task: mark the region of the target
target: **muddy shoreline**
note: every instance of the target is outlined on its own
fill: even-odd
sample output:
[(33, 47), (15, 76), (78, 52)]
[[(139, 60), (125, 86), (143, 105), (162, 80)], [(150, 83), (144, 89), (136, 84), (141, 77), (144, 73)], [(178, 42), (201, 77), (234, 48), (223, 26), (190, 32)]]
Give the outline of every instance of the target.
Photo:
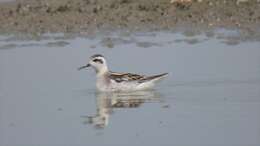
[(233, 29), (233, 28), (241, 30), (252, 35), (259, 35), (260, 17), (260, 2), (257, 0), (242, 1), (239, 4), (237, 0), (219, 0), (213, 1), (209, 0), (173, 3), (169, 0), (71, 0), (43, 0), (39, 1), (35, 0), (17, 0), (19, 1), (7, 2), (1, 2), (0, 7), (0, 33), (30, 33), (34, 34), (51, 33), (55, 33), (59, 32), (66, 33), (72, 33), (85, 32), (92, 33), (98, 30), (107, 29), (151, 30), (156, 30), (175, 29), (180, 27), (202, 29), (208, 29), (220, 27)]

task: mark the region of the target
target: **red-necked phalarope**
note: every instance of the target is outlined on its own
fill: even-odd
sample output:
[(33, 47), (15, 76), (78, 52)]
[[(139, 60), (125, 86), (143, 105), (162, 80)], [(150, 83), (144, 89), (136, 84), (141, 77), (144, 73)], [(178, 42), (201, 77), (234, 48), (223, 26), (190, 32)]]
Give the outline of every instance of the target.
[(129, 73), (118, 73), (109, 71), (105, 58), (101, 55), (100, 54), (96, 54), (92, 56), (91, 56), (88, 64), (77, 69), (80, 70), (87, 67), (91, 67), (95, 68), (97, 81), (96, 82), (96, 86), (99, 91), (103, 91), (107, 92), (114, 91), (129, 91), (142, 90), (149, 89), (153, 87), (154, 87), (155, 83), (166, 76), (169, 73), (158, 74), (160, 75), (147, 76)]

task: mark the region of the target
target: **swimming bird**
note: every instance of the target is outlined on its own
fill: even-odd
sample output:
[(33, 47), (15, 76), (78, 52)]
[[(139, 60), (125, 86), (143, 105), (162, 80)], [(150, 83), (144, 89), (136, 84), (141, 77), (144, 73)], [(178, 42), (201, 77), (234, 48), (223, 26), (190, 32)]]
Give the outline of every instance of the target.
[(168, 75), (168, 73), (166, 73), (155, 75), (149, 76), (141, 75), (130, 73), (120, 73), (109, 71), (106, 60), (104, 56), (99, 54), (94, 54), (96, 55), (91, 56), (89, 61), (86, 66), (85, 64), (84, 66), (78, 68), (78, 70), (80, 70), (89, 67), (93, 67), (96, 72), (96, 86), (99, 91), (109, 92), (120, 91), (129, 91), (144, 90), (153, 88), (156, 82), (160, 81), (160, 80)]

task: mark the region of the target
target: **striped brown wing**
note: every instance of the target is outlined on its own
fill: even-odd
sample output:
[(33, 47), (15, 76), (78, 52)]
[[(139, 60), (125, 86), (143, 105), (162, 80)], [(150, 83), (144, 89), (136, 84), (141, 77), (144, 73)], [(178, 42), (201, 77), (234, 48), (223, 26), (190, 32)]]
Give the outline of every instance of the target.
[(125, 81), (138, 81), (145, 78), (145, 76), (136, 74), (128, 73), (120, 73), (110, 72), (109, 77), (119, 83)]

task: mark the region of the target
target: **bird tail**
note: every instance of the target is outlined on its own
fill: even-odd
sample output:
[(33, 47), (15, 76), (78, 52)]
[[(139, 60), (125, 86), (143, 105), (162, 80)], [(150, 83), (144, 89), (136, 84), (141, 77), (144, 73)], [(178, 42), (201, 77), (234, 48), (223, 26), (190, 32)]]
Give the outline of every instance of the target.
[(168, 73), (165, 73), (157, 75), (149, 76), (139, 81), (139, 83), (147, 82), (150, 81), (155, 82), (159, 81), (164, 78), (168, 75)]

